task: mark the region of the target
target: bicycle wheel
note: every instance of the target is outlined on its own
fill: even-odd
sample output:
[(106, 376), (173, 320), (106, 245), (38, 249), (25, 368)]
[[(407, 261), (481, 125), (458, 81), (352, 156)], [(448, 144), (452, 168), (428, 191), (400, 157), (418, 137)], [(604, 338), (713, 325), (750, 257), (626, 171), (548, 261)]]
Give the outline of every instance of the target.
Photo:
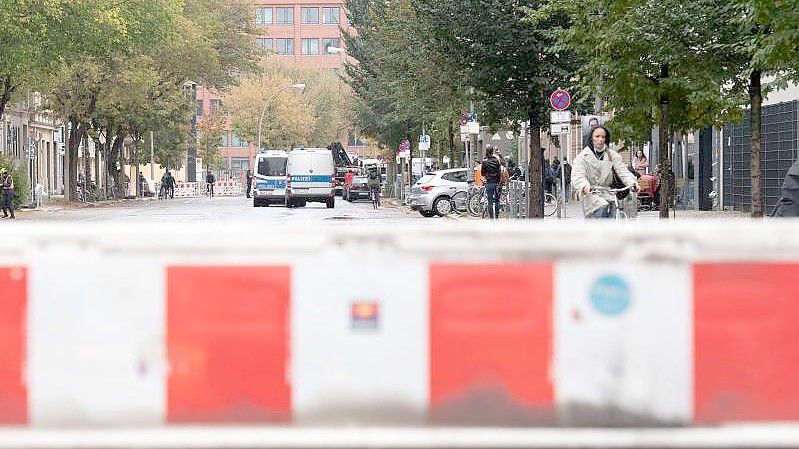
[(482, 217), (484, 210), (484, 205), (482, 200), (483, 196), (483, 192), (478, 190), (470, 193), (467, 200), (467, 207), (468, 213), (474, 217)]
[(468, 192), (464, 190), (457, 192), (451, 197), (452, 206), (452, 210), (460, 214), (467, 213), (468, 211)]
[(544, 199), (544, 216), (550, 216), (554, 215), (558, 208), (558, 200), (552, 194), (546, 193)]

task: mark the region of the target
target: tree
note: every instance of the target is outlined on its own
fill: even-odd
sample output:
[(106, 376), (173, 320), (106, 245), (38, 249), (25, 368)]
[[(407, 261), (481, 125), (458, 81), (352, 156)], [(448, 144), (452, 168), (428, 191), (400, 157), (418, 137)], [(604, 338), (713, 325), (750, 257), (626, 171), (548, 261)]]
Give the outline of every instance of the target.
[(569, 15), (569, 24), (560, 34), (559, 45), (577, 53), (585, 62), (576, 73), (581, 95), (588, 96), (599, 92), (615, 115), (609, 126), (623, 139), (643, 140), (655, 125), (659, 128), (659, 152), (660, 176), (664, 181), (666, 194), (661, 194), (660, 217), (667, 218), (672, 185), (669, 143), (673, 132), (689, 130), (711, 125), (719, 125), (740, 114), (738, 107), (743, 97), (739, 84), (729, 83), (736, 71), (726, 60), (727, 55), (713, 47), (721, 39), (726, 39), (724, 21), (729, 19), (724, 2), (719, 0), (699, 0), (688, 2), (673, 0), (633, 0), (621, 2), (606, 0), (590, 3), (583, 0), (567, 0), (560, 2), (551, 2), (546, 9)]
[(226, 119), (222, 111), (219, 110), (212, 113), (205, 115), (197, 120), (197, 143), (198, 157), (201, 158), (207, 169), (216, 168), (220, 161), (219, 148), (222, 144), (222, 136), (226, 128)]
[(224, 97), (225, 104), (230, 113), (232, 130), (241, 138), (251, 142), (258, 142), (258, 128), (261, 111), (265, 109), (261, 135), (262, 148), (288, 148), (301, 144), (306, 146), (316, 125), (315, 112), (307, 96), (290, 87), (301, 80), (291, 78), (279, 64), (269, 65), (261, 75), (242, 78), (240, 85), (229, 90)]

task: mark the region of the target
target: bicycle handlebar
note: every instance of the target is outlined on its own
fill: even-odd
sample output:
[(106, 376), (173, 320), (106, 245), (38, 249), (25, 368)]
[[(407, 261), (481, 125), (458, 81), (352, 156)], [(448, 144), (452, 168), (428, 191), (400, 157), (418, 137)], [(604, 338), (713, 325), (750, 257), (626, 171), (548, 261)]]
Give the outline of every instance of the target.
[(601, 191), (616, 194), (614, 193), (618, 193), (626, 191), (632, 189), (635, 185), (631, 185), (623, 188), (617, 189), (608, 188), (603, 186), (591, 186), (591, 188), (590, 193), (597, 193)]

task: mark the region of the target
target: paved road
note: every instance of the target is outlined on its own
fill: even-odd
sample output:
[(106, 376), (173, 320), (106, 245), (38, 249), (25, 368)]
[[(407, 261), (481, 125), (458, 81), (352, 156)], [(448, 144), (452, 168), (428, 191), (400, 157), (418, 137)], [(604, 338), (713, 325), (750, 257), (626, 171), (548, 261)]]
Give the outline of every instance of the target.
[(369, 202), (349, 203), (338, 198), (334, 209), (328, 209), (322, 203), (309, 203), (305, 208), (287, 209), (279, 206), (261, 207), (256, 208), (252, 206), (252, 200), (241, 197), (218, 197), (211, 199), (204, 197), (167, 200), (133, 200), (112, 206), (92, 207), (69, 209), (32, 211), (21, 211), (18, 221), (34, 220), (44, 222), (62, 221), (79, 222), (131, 222), (156, 220), (175, 223), (196, 222), (249, 222), (261, 224), (285, 224), (319, 223), (342, 224), (357, 222), (362, 223), (372, 223), (383, 226), (404, 225), (442, 219), (438, 218), (426, 219), (419, 214), (403, 208), (387, 206), (375, 211)]

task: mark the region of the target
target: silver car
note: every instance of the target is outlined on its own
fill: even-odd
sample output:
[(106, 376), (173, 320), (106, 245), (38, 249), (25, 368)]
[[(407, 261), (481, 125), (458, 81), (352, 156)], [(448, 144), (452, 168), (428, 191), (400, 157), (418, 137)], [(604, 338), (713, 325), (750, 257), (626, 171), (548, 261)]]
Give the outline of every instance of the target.
[(468, 188), (467, 177), (467, 169), (463, 168), (451, 169), (437, 171), (426, 175), (419, 179), (412, 187), (410, 196), (408, 198), (408, 203), (412, 209), (418, 211), (425, 217), (431, 217), (435, 215), (442, 216), (448, 214), (451, 210), (451, 204), (450, 199), (453, 194), (457, 192)]

